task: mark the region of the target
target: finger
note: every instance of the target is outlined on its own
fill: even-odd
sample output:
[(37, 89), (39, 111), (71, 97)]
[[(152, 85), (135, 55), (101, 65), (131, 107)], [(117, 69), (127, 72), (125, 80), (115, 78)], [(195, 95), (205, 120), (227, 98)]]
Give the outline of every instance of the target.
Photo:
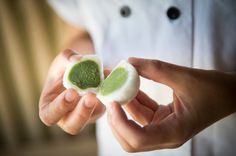
[(67, 62), (73, 61), (71, 62), (79, 60), (82, 56), (83, 55), (79, 55), (75, 50), (69, 49), (67, 49), (65, 50), (59, 54), (59, 59), (61, 59)]
[(105, 105), (103, 104), (99, 101), (98, 102), (96, 106), (95, 105), (95, 110), (93, 112), (91, 117), (90, 118), (89, 123), (94, 123), (97, 119), (103, 115), (106, 109)]
[(119, 135), (115, 136), (118, 137), (118, 140), (124, 140), (125, 138), (125, 142), (126, 142), (134, 149), (142, 148), (139, 146), (145, 146), (145, 140), (146, 142), (145, 134), (146, 134), (141, 127), (131, 120), (128, 120), (125, 114), (125, 113), (119, 104), (115, 102), (111, 103), (110, 103), (107, 108), (108, 112), (108, 120), (110, 125)]
[(68, 133), (74, 135), (78, 133), (85, 127), (91, 116), (94, 111), (95, 107), (100, 104), (98, 99), (96, 98), (95, 94), (91, 93), (88, 93), (82, 97), (75, 109), (64, 118), (60, 121), (58, 123), (59, 126)]
[[(114, 127), (116, 126), (112, 124), (114, 123), (112, 122), (110, 117), (108, 115), (107, 120), (108, 118), (108, 124), (109, 122), (111, 126), (110, 127), (112, 131), (113, 134), (120, 144), (125, 151), (130, 152), (134, 152), (134, 148), (133, 150), (132, 146), (130, 146), (128, 142), (127, 142), (125, 138), (124, 138), (118, 133)], [(106, 114), (109, 115), (109, 114), (110, 113)]]
[(125, 110), (131, 115), (134, 120), (143, 125), (145, 125), (149, 124), (152, 120), (154, 113), (155, 112), (151, 109), (142, 104), (136, 99), (132, 100), (131, 102), (124, 105)]
[(66, 49), (57, 56), (54, 60), (51, 65), (48, 73), (49, 73), (46, 83), (46, 86), (50, 86), (50, 84), (51, 84), (58, 79), (58, 75), (63, 75), (66, 67), (69, 63), (75, 61), (75, 60), (79, 60), (82, 56), (83, 55), (80, 55), (76, 52), (70, 49)]
[(158, 104), (153, 100), (147, 96), (144, 92), (140, 91), (139, 91), (135, 99), (133, 100), (129, 103), (125, 104), (124, 107), (128, 113), (132, 116), (133, 119), (143, 125), (145, 125), (149, 124), (152, 120), (154, 113), (158, 108)]
[(165, 112), (166, 110), (168, 113), (168, 108), (165, 110), (166, 106), (165, 109), (163, 106), (162, 112), (159, 112), (163, 118), (159, 123), (155, 122), (145, 127), (145, 130), (148, 131), (149, 137), (150, 138), (154, 138), (150, 140), (150, 145), (154, 145), (154, 149), (173, 148), (179, 147), (182, 144), (186, 141), (186, 134), (192, 133), (186, 128), (188, 124), (184, 123), (183, 121), (178, 119), (174, 113), (169, 114)]
[(107, 68), (105, 69), (104, 70), (105, 79), (111, 72), (111, 70)]
[(80, 97), (78, 95), (75, 90), (71, 89), (67, 90), (66, 90), (63, 92), (58, 96), (51, 102), (48, 104), (43, 105), (45, 106), (40, 107), (39, 112), (40, 119), (47, 125), (49, 126), (54, 124), (58, 122), (62, 117), (70, 111), (73, 110)]
[(79, 60), (84, 56), (79, 54), (75, 51), (70, 49), (66, 49), (66, 50), (62, 52), (59, 56), (61, 60), (63, 60), (64, 63), (63, 64), (65, 68), (68, 64), (79, 61)]
[(139, 102), (141, 104), (149, 108), (154, 111), (156, 111), (158, 108), (158, 104), (152, 99), (142, 91), (140, 89), (136, 97), (136, 98)]
[(58, 55), (57, 57), (53, 62), (48, 73), (49, 73), (44, 87), (41, 95), (39, 104), (40, 106), (46, 103), (50, 103), (47, 101), (51, 101), (57, 96), (65, 90), (65, 89), (62, 82), (63, 76), (65, 69), (66, 64), (68, 63), (70, 59), (77, 59), (81, 58), (81, 55), (76, 55), (78, 54), (73, 51), (68, 49)]
[(167, 85), (173, 88), (179, 83), (184, 81), (184, 76), (186, 72), (184, 72), (187, 68), (175, 65), (157, 60), (153, 60), (137, 58), (129, 58), (129, 63), (131, 63), (137, 70), (140, 75), (147, 78)]
[(76, 53), (75, 53), (71, 55), (68, 59), (69, 62), (75, 62), (80, 60), (83, 56)]
[[(62, 93), (65, 89), (62, 83), (62, 78), (61, 78), (55, 81), (55, 82), (51, 84), (51, 86), (44, 89), (43, 90), (40, 97), (39, 105), (39, 109), (44, 106), (48, 104), (53, 101), (56, 97)], [(62, 75), (60, 76), (62, 77)]]
[(159, 123), (164, 119), (173, 113), (171, 108), (171, 104), (170, 104), (166, 106), (164, 105), (159, 105), (159, 106), (156, 112), (155, 113), (154, 118), (153, 116), (152, 124), (157, 124)]

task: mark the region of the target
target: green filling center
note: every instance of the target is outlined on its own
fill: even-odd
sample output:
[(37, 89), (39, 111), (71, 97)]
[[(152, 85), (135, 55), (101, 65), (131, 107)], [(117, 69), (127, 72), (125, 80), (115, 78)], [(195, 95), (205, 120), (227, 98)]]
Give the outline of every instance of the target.
[(93, 87), (97, 87), (99, 86), (101, 81), (99, 68), (98, 65), (94, 61), (90, 60), (86, 60), (86, 61), (79, 62), (78, 64), (74, 65), (69, 74), (69, 79), (73, 84), (77, 86), (81, 89), (85, 89)]
[(100, 91), (102, 95), (106, 95), (110, 94), (118, 89), (122, 87), (123, 83), (124, 84), (128, 77), (128, 73), (125, 69), (120, 67), (120, 68), (115, 69), (103, 82), (101, 86)]

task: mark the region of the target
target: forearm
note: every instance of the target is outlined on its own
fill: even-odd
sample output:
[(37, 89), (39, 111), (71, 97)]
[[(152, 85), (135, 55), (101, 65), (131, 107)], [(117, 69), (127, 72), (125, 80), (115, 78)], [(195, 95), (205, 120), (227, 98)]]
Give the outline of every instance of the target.
[(89, 34), (87, 30), (81, 28), (69, 26), (68, 30), (69, 38), (67, 42), (66, 40), (66, 44), (63, 47), (63, 49), (71, 49), (75, 50), (81, 54), (85, 54), (83, 55), (90, 54), (91, 54), (95, 52), (94, 47), (92, 40), (92, 39)]

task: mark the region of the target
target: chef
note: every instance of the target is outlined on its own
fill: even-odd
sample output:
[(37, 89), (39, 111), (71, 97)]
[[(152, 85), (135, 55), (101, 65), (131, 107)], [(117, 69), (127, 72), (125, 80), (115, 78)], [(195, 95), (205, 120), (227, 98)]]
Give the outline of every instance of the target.
[[(236, 72), (236, 20), (235, 16), (236, 12), (236, 1), (230, 0), (143, 0), (102, 0), (98, 1), (94, 0), (49, 0), (49, 4), (55, 9), (58, 14), (68, 22), (79, 28), (84, 28), (91, 37), (92, 43), (96, 53), (102, 58), (105, 67), (110, 68), (114, 67), (120, 60), (132, 57), (138, 57), (159, 60), (173, 64), (193, 68), (197, 68), (210, 70), (213, 69), (226, 72)], [(235, 131), (236, 133), (236, 115), (232, 114), (210, 126), (176, 149), (167, 149), (131, 154), (122, 149), (119, 143), (112, 134), (107, 122), (107, 115), (97, 115), (105, 112), (105, 106), (96, 101), (96, 104), (92, 104), (91, 99), (95, 98), (93, 94), (89, 94), (84, 97), (79, 97), (85, 104), (86, 108), (83, 108), (81, 103), (72, 105), (64, 112), (59, 113), (53, 117), (45, 117), (42, 112), (40, 116), (43, 122), (48, 125), (57, 124), (65, 131), (72, 134), (77, 134), (89, 121), (81, 121), (78, 116), (78, 112), (89, 112), (87, 108), (93, 108), (96, 118), (93, 118), (93, 114), (86, 118), (98, 119), (97, 124), (97, 135), (99, 151), (99, 155), (103, 156), (107, 156), (111, 155), (116, 156), (135, 155), (139, 156), (164, 155), (176, 155), (187, 156), (194, 155), (205, 156), (214, 155), (218, 156), (223, 155), (234, 155), (236, 152), (235, 146), (236, 142)], [(150, 97), (160, 104), (167, 104), (171, 103), (173, 99), (172, 95), (173, 91), (165, 85), (142, 78), (141, 83), (141, 89)], [(62, 89), (56, 100), (51, 100), (51, 106), (65, 97), (68, 103), (72, 103), (79, 100), (72, 98), (76, 92)], [(55, 72), (54, 68), (60, 68), (54, 66), (63, 59), (68, 61), (72, 57), (77, 57), (70, 49), (60, 54), (55, 60), (50, 70)], [(44, 97), (53, 89), (48, 89), (49, 83), (46, 82), (41, 98), (40, 103), (44, 103)], [(66, 117), (61, 116), (70, 110), (78, 111)], [(54, 84), (59, 85), (61, 81), (55, 79)], [(74, 123), (76, 118), (78, 123)]]

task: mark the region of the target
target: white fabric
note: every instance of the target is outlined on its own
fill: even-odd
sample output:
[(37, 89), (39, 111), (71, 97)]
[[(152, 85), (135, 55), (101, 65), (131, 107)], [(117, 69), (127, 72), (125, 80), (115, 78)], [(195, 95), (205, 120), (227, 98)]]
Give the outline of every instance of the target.
[[(147, 0), (71, 0), (49, 0), (50, 4), (55, 8), (60, 15), (68, 21), (78, 26), (84, 26), (90, 33), (93, 39), (97, 53), (101, 56), (106, 66), (112, 67), (117, 64), (120, 60), (132, 56), (157, 59), (185, 66), (206, 69), (214, 69), (226, 71), (236, 71), (236, 20), (235, 16), (236, 12), (236, 1), (232, 0)], [(236, 139), (235, 135), (236, 129), (236, 115), (234, 114), (209, 127), (195, 137), (192, 144), (191, 140), (178, 149), (170, 150), (161, 150), (149, 152), (132, 154), (124, 152), (112, 134), (106, 120), (106, 114), (97, 122), (97, 134), (99, 150), (99, 155), (104, 156), (112, 155), (117, 156), (135, 155), (140, 156), (145, 155), (149, 156), (156, 155), (176, 155), (187, 156), (192, 154), (202, 156), (206, 156), (213, 155), (217, 156), (226, 155), (235, 155), (236, 151)], [(142, 84), (141, 88), (160, 103), (168, 103), (172, 101), (171, 90), (166, 86), (142, 79)], [(180, 18), (171, 21), (166, 15), (167, 9), (172, 6), (178, 7), (181, 12)], [(123, 5), (129, 6), (131, 10), (131, 15), (125, 18), (120, 15), (120, 10)]]

